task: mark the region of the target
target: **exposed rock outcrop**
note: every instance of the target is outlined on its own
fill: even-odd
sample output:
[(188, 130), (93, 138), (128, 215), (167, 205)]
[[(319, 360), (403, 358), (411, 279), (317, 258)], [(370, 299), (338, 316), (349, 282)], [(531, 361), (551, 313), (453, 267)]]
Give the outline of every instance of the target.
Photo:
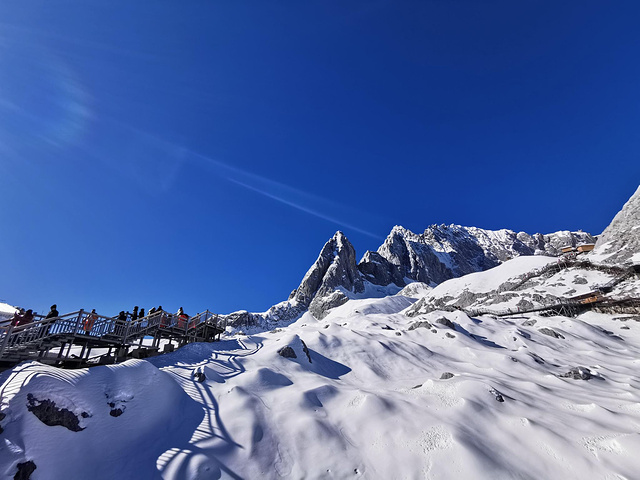
[(277, 352), (279, 355), (285, 358), (297, 358), (297, 356), (294, 351), (292, 347), (287, 345), (279, 349)]
[(338, 231), (324, 246), (317, 260), (304, 277), (293, 298), (295, 303), (313, 308), (313, 301), (331, 294), (339, 287), (355, 292), (362, 292), (364, 288), (363, 281), (356, 266), (355, 255), (355, 249), (342, 232)]
[[(30, 393), (27, 396), (27, 409), (31, 412), (40, 420), (48, 426), (62, 426), (74, 432), (78, 432), (84, 430), (80, 425), (80, 419), (71, 411), (65, 408), (60, 408), (52, 401), (47, 399), (39, 400)], [(86, 418), (89, 416), (86, 412), (82, 412), (82, 416)]]
[(30, 480), (32, 473), (38, 468), (33, 461), (29, 460), (30, 461), (19, 463), (17, 465), (17, 471), (14, 476), (14, 480)]
[(235, 312), (225, 316), (228, 325), (249, 327), (256, 326), (262, 326), (266, 323), (275, 323), (291, 321), (298, 317), (308, 310), (317, 318), (322, 319), (331, 308), (344, 304), (349, 298), (349, 294), (355, 294), (364, 292), (364, 280), (356, 265), (355, 249), (343, 233), (339, 231), (324, 245), (317, 259), (305, 275), (300, 284), (291, 294), (288, 300), (275, 305), (264, 313), (252, 313), (245, 311)]
[(611, 264), (640, 263), (640, 186), (617, 214), (609, 225), (598, 238), (593, 255), (597, 260)]
[(575, 380), (590, 380), (593, 376), (591, 372), (588, 368), (584, 367), (572, 367), (570, 371), (566, 373), (558, 376), (565, 378), (571, 378)]
[(538, 329), (539, 332), (545, 335), (550, 336), (557, 339), (564, 339), (565, 337), (561, 334), (549, 328), (545, 327)]
[(366, 251), (358, 265), (358, 269), (362, 274), (366, 280), (376, 285), (384, 285), (394, 284), (400, 287), (407, 285), (400, 271), (400, 267), (392, 263), (384, 257), (379, 252)]
[(295, 359), (300, 358), (305, 358), (309, 363), (313, 363), (311, 357), (311, 352), (304, 341), (297, 335), (293, 335), (289, 340), (286, 345), (279, 349), (277, 352), (279, 355), (285, 358)]

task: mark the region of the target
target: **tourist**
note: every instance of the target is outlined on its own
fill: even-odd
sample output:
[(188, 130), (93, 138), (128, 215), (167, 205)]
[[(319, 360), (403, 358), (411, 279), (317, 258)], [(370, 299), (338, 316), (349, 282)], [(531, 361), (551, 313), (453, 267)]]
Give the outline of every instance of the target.
[(178, 316), (178, 327), (180, 328), (184, 328), (189, 317), (185, 312), (184, 312), (182, 307), (180, 307), (176, 315)]
[(18, 323), (18, 325), (26, 325), (32, 323), (34, 319), (34, 315), (32, 310), (30, 309), (23, 314), (21, 319)]
[(10, 321), (10, 325), (15, 327), (16, 326), (20, 325), (24, 316), (25, 312), (24, 308), (20, 308), (20, 309), (16, 311)]
[(55, 304), (53, 304), (50, 308), (50, 312), (47, 314), (45, 318), (47, 319), (51, 318), (55, 318), (59, 316), (59, 313), (57, 309), (57, 305)]
[(91, 313), (86, 316), (83, 321), (83, 326), (84, 334), (89, 335), (92, 329), (94, 324), (98, 317), (95, 309), (92, 309)]

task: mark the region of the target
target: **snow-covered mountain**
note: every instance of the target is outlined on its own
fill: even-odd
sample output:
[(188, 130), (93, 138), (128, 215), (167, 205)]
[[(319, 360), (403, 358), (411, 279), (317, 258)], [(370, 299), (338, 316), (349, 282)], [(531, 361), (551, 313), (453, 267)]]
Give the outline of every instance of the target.
[[(596, 242), (589, 233), (562, 231), (547, 235), (536, 234), (532, 235), (505, 229), (495, 231), (456, 225), (432, 225), (421, 234), (416, 234), (400, 226), (394, 227), (385, 241), (375, 254), (367, 252), (358, 267), (368, 281), (375, 284), (386, 285), (393, 281), (401, 287), (413, 280), (434, 285), (449, 279), (492, 268), (511, 258), (524, 255), (558, 255), (563, 247)], [(386, 276), (383, 272), (368, 266), (372, 262), (378, 264), (382, 263), (389, 272)]]
[[(90, 369), (62, 370), (28, 361), (0, 375), (0, 471), (8, 478), (47, 478), (138, 479), (343, 479), (347, 478), (532, 479), (636, 478), (639, 467), (640, 386), (637, 375), (640, 340), (639, 315), (587, 312), (576, 318), (523, 314), (504, 318), (437, 310), (411, 317), (404, 314), (419, 298), (443, 288), (441, 295), (457, 296), (457, 283), (477, 294), (494, 291), (524, 271), (544, 267), (548, 257), (519, 257), (489, 270), (444, 282), (433, 290), (421, 283), (410, 284), (398, 294), (381, 298), (353, 299), (333, 309), (321, 320), (308, 313), (289, 326), (251, 335), (227, 335), (221, 342), (188, 345), (171, 354)], [(576, 277), (567, 274), (565, 287), (547, 283), (548, 288), (567, 288)]]
[(528, 255), (558, 255), (563, 247), (596, 242), (589, 233), (562, 231), (547, 235), (520, 233), (505, 229), (496, 231), (453, 225), (432, 225), (422, 234), (416, 234), (400, 226), (395, 226), (377, 252), (366, 251), (360, 262), (356, 263), (355, 249), (343, 233), (338, 231), (324, 246), (317, 259), (288, 300), (275, 305), (265, 313), (235, 312), (225, 317), (230, 326), (269, 328), (298, 319), (304, 312), (309, 311), (317, 318), (323, 318), (331, 309), (343, 304), (352, 298), (383, 296), (396, 292), (407, 284), (416, 281), (434, 286), (448, 279), (492, 268), (513, 257)]
[[(255, 328), (248, 336), (231, 327), (221, 342), (187, 345), (170, 354), (88, 369), (62, 370), (28, 361), (0, 374), (0, 474), (7, 478), (180, 479), (343, 479), (347, 478), (504, 479), (635, 479), (640, 468), (640, 386), (637, 370), (640, 353), (640, 274), (628, 264), (639, 255), (636, 223), (613, 221), (605, 240), (594, 252), (567, 259), (535, 253), (563, 247), (567, 241), (589, 241), (585, 236), (562, 233), (531, 245), (523, 235), (447, 227), (419, 236), (396, 227), (379, 252), (368, 252), (358, 265), (349, 241), (339, 232), (327, 244), (290, 298), (261, 315), (237, 311), (235, 319)], [(553, 311), (526, 311), (581, 295), (589, 295), (598, 289), (608, 301), (567, 316)], [(462, 272), (467, 267), (478, 271), (436, 283), (431, 277), (400, 287), (415, 275)], [(432, 254), (450, 270), (429, 269)]]

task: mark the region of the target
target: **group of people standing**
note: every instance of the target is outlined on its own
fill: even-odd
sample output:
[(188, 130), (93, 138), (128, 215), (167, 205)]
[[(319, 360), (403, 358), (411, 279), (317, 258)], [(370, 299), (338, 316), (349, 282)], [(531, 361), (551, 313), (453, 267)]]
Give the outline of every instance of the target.
[[(133, 312), (125, 311), (120, 311), (117, 317), (116, 316), (117, 320), (125, 321), (129, 320), (134, 321), (145, 317), (145, 309), (134, 305)], [(164, 312), (162, 305), (149, 309), (147, 316), (151, 316), (157, 313)], [(189, 319), (189, 316), (184, 312), (183, 307), (180, 307), (176, 315), (185, 321)]]
[[(31, 309), (25, 310), (24, 308), (20, 308), (15, 311), (13, 315), (8, 321), (4, 322), (1, 326), (6, 327), (10, 325), (14, 327), (19, 326), (30, 324), (34, 321), (36, 313)], [(58, 313), (56, 309), (56, 305), (52, 305), (49, 313), (46, 318), (58, 317)]]
[(12, 326), (16, 326), (25, 325), (33, 322), (34, 318), (34, 313), (31, 309), (24, 311), (26, 309), (22, 308), (15, 312), (12, 318), (10, 319), (9, 324)]
[[(31, 309), (25, 310), (23, 307), (16, 311), (11, 319), (6, 323), (12, 326), (19, 326), (28, 324), (33, 322), (35, 314)], [(145, 317), (145, 309), (134, 305), (133, 312), (121, 311), (115, 319), (123, 321), (134, 321)], [(98, 317), (95, 309), (92, 309), (90, 313), (85, 316), (82, 321), (82, 332), (86, 334), (90, 333)], [(181, 306), (176, 314), (178, 317), (178, 326), (185, 326), (187, 321), (189, 320), (189, 316), (185, 312)], [(45, 318), (45, 320), (59, 317), (59, 313), (57, 309), (57, 305), (53, 304)], [(148, 316), (164, 311), (162, 305), (151, 308), (148, 312)]]

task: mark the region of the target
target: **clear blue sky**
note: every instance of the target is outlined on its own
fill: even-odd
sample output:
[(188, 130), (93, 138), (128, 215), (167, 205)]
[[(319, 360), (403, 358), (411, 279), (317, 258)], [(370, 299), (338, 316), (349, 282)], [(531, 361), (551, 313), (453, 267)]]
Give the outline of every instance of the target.
[(90, 307), (106, 314), (161, 304), (169, 310), (260, 311), (283, 299), (295, 288), (327, 239), (341, 228), (355, 245), (358, 255), (377, 249), (395, 223), (419, 232), (436, 222), (547, 233), (562, 229), (581, 229), (599, 234), (640, 183), (640, 2), (636, 1), (303, 1), (104, 1), (8, 0), (0, 3), (0, 300), (45, 312), (55, 302), (61, 312)]

